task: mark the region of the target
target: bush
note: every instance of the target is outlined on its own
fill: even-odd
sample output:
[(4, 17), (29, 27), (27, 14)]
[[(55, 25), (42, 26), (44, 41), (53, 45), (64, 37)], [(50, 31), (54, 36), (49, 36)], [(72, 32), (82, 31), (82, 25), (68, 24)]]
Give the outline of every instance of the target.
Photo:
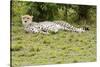
[(12, 1), (12, 19), (13, 23), (20, 24), (18, 25), (22, 24), (17, 22), (21, 22), (21, 16), (27, 14), (35, 16), (33, 18), (34, 21), (44, 21), (49, 20), (47, 21), (59, 20), (63, 20), (74, 23), (76, 21), (83, 20), (83, 18), (87, 21), (88, 19), (88, 22), (85, 23), (89, 23), (90, 22), (95, 23), (96, 17), (96, 6), (79, 5), (75, 5), (71, 4), (73, 5), (66, 4), (68, 5), (64, 4), (51, 3), (37, 2), (33, 2), (17, 1)]

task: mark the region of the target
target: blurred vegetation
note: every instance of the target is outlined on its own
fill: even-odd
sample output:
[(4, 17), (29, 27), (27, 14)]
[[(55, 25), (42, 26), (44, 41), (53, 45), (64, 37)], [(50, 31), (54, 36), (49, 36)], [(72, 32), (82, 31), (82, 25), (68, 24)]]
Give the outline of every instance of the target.
[(96, 6), (88, 5), (80, 5), (70, 4), (66, 4), (50, 3), (38, 2), (34, 2), (18, 1), (12, 1), (12, 15), (13, 21), (17, 21), (20, 22), (21, 20), (21, 16), (26, 14), (31, 15), (35, 16), (34, 17), (33, 20), (36, 21), (44, 21), (46, 20), (50, 21), (57, 20), (62, 20), (66, 21), (70, 23), (81, 23), (78, 21), (85, 20), (83, 21), (87, 24), (90, 24), (95, 23), (96, 19)]

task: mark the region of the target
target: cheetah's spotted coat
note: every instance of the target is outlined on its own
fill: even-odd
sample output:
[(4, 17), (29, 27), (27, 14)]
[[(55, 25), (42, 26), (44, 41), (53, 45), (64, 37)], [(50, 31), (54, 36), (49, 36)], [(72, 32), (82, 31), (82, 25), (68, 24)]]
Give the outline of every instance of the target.
[(50, 22), (52, 21), (47, 21), (36, 23), (37, 22), (32, 22), (32, 16), (27, 15), (23, 15), (25, 16), (22, 16), (22, 23), (24, 26), (25, 31), (27, 32), (38, 33), (42, 33), (47, 34), (50, 32), (48, 31), (56, 33), (57, 32), (60, 30), (70, 31), (77, 32), (84, 32), (86, 31), (81, 28), (78, 28), (74, 27), (68, 23), (64, 21), (56, 21)]

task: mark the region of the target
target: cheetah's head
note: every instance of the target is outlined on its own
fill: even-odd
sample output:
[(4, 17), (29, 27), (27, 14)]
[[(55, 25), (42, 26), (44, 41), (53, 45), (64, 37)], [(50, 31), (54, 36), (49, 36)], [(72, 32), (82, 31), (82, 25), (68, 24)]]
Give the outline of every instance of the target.
[(32, 20), (33, 16), (28, 15), (24, 15), (20, 18), (22, 18), (22, 24), (25, 25), (32, 23)]

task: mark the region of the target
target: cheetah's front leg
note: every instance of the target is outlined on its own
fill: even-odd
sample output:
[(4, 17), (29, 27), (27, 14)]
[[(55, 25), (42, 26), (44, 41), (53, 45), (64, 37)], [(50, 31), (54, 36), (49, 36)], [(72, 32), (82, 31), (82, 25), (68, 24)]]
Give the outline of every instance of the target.
[(49, 34), (49, 32), (40, 31), (40, 33), (45, 34)]

